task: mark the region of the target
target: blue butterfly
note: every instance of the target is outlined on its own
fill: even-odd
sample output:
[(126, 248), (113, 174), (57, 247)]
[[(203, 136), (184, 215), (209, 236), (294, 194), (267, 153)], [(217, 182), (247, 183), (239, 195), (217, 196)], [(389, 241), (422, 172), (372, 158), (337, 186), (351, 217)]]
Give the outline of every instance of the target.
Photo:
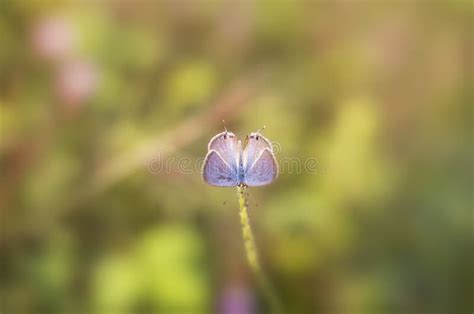
[(218, 134), (211, 139), (208, 145), (208, 152), (205, 158), (203, 166), (203, 178), (205, 182), (213, 186), (225, 187), (238, 186), (263, 186), (271, 183), (278, 177), (278, 168), (277, 164), (270, 141), (261, 135), (259, 130), (247, 136), (247, 144), (243, 150), (242, 146), (242, 142), (236, 138), (235, 134), (226, 130)]

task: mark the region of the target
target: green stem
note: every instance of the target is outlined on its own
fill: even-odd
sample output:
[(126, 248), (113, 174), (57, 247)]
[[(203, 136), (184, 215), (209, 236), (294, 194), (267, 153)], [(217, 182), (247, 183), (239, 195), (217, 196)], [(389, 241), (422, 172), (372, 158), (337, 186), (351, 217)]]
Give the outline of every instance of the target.
[(258, 280), (263, 292), (267, 298), (274, 313), (280, 313), (282, 312), (279, 300), (275, 296), (274, 290), (263, 271), (261, 267), (255, 242), (251, 227), (250, 226), (245, 194), (246, 188), (245, 186), (238, 186), (237, 190), (239, 205), (239, 211), (243, 237), (247, 260), (252, 270), (255, 274)]

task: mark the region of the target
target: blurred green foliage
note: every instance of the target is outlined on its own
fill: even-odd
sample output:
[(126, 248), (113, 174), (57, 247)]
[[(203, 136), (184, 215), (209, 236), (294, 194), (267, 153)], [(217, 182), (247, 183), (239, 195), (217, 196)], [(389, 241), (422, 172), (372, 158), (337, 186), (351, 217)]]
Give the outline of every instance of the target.
[(137, 311), (132, 306), (148, 306), (150, 310), (156, 309), (166, 312), (172, 311), (181, 312), (205, 312), (209, 310), (209, 281), (203, 268), (203, 254), (201, 246), (202, 240), (200, 236), (185, 226), (171, 225), (159, 229), (150, 231), (138, 240), (137, 246), (130, 252), (105, 257), (97, 269), (95, 276), (94, 293), (98, 310), (104, 312)]
[[(206, 153), (208, 140), (223, 129), (221, 120), (240, 137), (265, 125), (264, 134), (278, 146), (277, 159), (291, 161), (274, 185), (250, 190), (250, 215), (264, 267), (288, 313), (465, 313), (473, 310), (472, 165), (472, 4), (468, 1), (413, 2), (341, 1), (110, 1), (94, 3), (87, 1), (8, 1), (0, 1), (0, 312), (5, 313), (156, 313), (229, 313), (266, 312), (268, 305), (245, 262), (239, 226), (235, 190), (208, 187), (201, 181), (198, 164)], [(316, 161), (316, 172), (308, 171), (307, 160)]]

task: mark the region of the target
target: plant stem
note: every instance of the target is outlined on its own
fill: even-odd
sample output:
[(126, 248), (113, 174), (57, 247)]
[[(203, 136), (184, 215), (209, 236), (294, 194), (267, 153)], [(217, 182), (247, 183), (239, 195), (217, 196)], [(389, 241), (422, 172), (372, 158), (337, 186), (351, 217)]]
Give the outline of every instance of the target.
[(274, 290), (263, 271), (261, 267), (255, 242), (251, 227), (250, 226), (245, 196), (246, 186), (238, 186), (237, 190), (239, 205), (239, 211), (243, 237), (247, 260), (252, 270), (255, 274), (263, 292), (268, 300), (274, 313), (282, 313), (280, 302), (275, 295)]

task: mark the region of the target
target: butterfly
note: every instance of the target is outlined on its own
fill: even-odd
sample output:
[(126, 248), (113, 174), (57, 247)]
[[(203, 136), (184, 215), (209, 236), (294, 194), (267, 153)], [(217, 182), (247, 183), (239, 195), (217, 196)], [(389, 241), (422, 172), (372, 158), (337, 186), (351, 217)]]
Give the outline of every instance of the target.
[(271, 142), (260, 133), (261, 129), (248, 135), (245, 148), (242, 147), (242, 143), (233, 133), (226, 130), (214, 136), (210, 141), (208, 145), (208, 152), (205, 158), (202, 171), (204, 181), (210, 185), (222, 187), (243, 186), (262, 186), (272, 183), (278, 177), (278, 167)]

